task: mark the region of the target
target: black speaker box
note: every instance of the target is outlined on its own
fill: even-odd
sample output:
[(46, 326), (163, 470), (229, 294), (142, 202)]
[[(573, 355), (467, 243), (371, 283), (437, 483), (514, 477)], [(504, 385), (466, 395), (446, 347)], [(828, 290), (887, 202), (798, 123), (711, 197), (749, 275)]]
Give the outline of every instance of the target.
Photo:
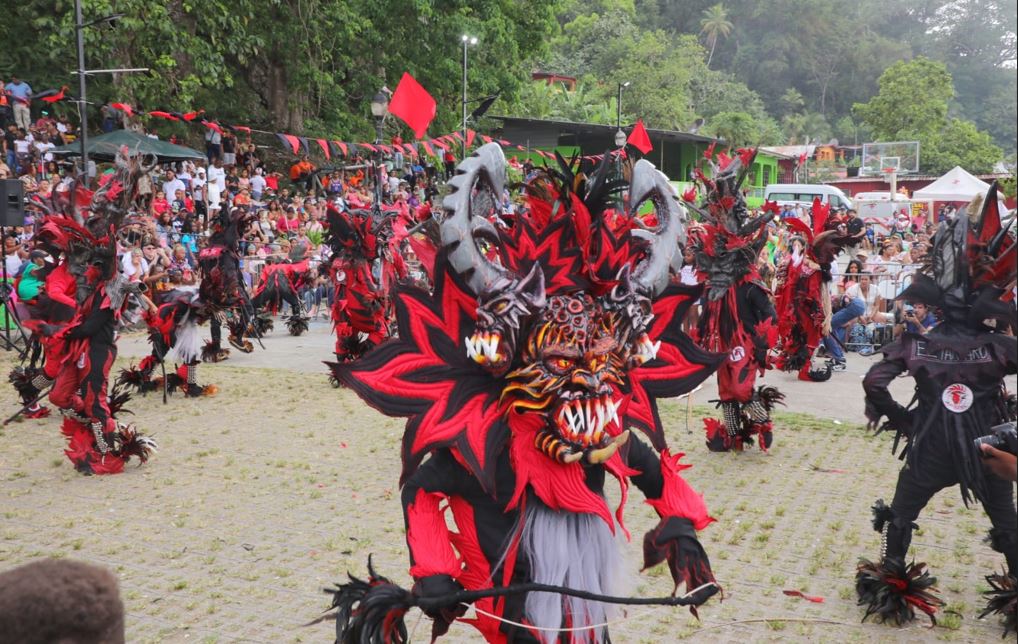
[(0, 226), (6, 227), (25, 226), (25, 217), (23, 203), (24, 195), (22, 181), (14, 179), (15, 180), (0, 180)]

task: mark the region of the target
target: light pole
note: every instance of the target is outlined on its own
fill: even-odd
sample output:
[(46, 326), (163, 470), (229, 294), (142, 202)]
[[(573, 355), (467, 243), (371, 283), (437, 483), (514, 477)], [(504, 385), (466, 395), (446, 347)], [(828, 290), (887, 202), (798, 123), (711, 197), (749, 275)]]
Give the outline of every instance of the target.
[(463, 49), (463, 64), (462, 87), (462, 129), (461, 133), (462, 137), (462, 157), (466, 158), (467, 120), (467, 49), (468, 45), (472, 46), (477, 44), (478, 38), (464, 34), (461, 38)]
[(629, 80), (624, 83), (618, 83), (617, 106), (617, 122), (616, 120), (617, 131), (615, 137), (615, 142), (616, 146), (621, 148), (625, 143), (625, 135), (621, 128), (621, 106), (622, 90), (628, 87), (631, 83)]
[[(83, 21), (82, 5), (81, 0), (75, 0), (75, 24), (76, 36), (79, 89), (78, 103), (80, 126), (80, 149), (82, 160), (82, 174), (87, 188), (88, 182), (88, 159), (86, 147), (87, 129), (86, 73), (84, 51), (84, 37), (83, 32), (85, 28), (104, 22), (114, 26), (116, 22), (124, 14), (113, 14), (85, 23)], [(99, 70), (103, 71), (121, 71), (119, 70)]]
[[(381, 90), (372, 98), (370, 108), (375, 121), (376, 134), (375, 141), (376, 146), (380, 145), (382, 141), (382, 129), (384, 119), (388, 112), (388, 96)], [(375, 154), (375, 185), (373, 205), (373, 214), (377, 220), (381, 214), (381, 201), (382, 197), (381, 184), (381, 149), (376, 147)]]

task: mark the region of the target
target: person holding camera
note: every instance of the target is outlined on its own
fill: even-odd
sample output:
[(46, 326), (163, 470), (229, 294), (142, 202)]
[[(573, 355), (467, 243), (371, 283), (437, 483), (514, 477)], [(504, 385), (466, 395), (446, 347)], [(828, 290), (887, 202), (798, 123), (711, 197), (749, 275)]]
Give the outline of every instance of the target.
[[(923, 569), (926, 564), (905, 564), (916, 520), (936, 492), (959, 485), (964, 504), (979, 500), (991, 521), (990, 546), (1005, 557), (1007, 574), (987, 577), (992, 587), (1014, 589), (1018, 583), (1018, 518), (1014, 498), (1014, 456), (1000, 456), (998, 452), (1018, 452), (1018, 440), (1014, 436), (1014, 399), (1003, 394), (1004, 377), (1018, 372), (1018, 340), (984, 323), (1014, 313), (1009, 304), (1000, 300), (1004, 286), (1014, 280), (1018, 270), (1008, 252), (1013, 250), (1014, 238), (1001, 231), (994, 187), (990, 189), (978, 221), (963, 216), (942, 224), (933, 239), (933, 256), (943, 259), (925, 272), (916, 273), (911, 285), (898, 297), (914, 304), (901, 337), (883, 348), (884, 358), (870, 369), (862, 383), (866, 394), (866, 414), (872, 427), (896, 432), (895, 447), (905, 438), (904, 459), (891, 505), (879, 500), (874, 506), (874, 528), (883, 533), (881, 559), (877, 563), (861, 560), (855, 581), (861, 605), (868, 605), (867, 614), (901, 623), (915, 618), (916, 607), (931, 617), (942, 603), (934, 594), (936, 580)], [(907, 408), (893, 399), (887, 387), (903, 372), (915, 377), (915, 404)], [(942, 314), (942, 322), (929, 329), (929, 309), (935, 306)], [(987, 612), (1006, 612), (1000, 599), (991, 594)], [(1014, 625), (1014, 612), (1004, 619)]]

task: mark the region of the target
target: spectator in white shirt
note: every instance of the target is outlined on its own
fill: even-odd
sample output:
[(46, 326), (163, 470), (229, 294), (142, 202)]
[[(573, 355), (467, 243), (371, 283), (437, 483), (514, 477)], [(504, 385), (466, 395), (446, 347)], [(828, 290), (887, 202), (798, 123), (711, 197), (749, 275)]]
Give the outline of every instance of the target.
[(175, 173), (171, 170), (166, 172), (166, 179), (162, 185), (162, 189), (168, 202), (172, 202), (176, 197), (176, 190), (186, 191), (186, 187), (183, 181), (176, 177)]

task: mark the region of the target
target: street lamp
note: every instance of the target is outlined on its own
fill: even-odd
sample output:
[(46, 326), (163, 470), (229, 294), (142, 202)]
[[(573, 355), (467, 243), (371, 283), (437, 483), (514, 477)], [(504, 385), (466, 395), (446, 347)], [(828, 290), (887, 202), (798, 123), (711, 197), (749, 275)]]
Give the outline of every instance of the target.
[[(382, 129), (384, 119), (388, 112), (388, 98), (385, 92), (381, 90), (371, 99), (370, 109), (375, 121), (376, 134), (375, 141), (376, 147), (382, 143)], [(376, 219), (380, 217), (381, 213), (381, 201), (382, 197), (381, 184), (381, 148), (376, 148), (374, 156), (375, 156), (375, 183), (373, 206), (373, 213)]]
[(87, 188), (88, 182), (88, 160), (86, 148), (87, 129), (86, 96), (86, 71), (85, 66), (83, 29), (102, 23), (106, 23), (113, 27), (124, 14), (114, 14), (84, 23), (81, 0), (75, 0), (75, 20), (79, 89), (79, 96), (78, 100), (80, 127), (80, 149), (82, 160), (82, 174)]
[(630, 86), (631, 82), (627, 80), (627, 82), (618, 84), (617, 105), (617, 122), (616, 120), (617, 131), (615, 137), (615, 143), (617, 147), (622, 147), (625, 143), (625, 135), (621, 128), (621, 106), (622, 90)]
[(462, 157), (466, 158), (467, 120), (467, 49), (468, 45), (473, 46), (478, 43), (478, 38), (464, 34), (461, 38), (463, 49), (462, 99)]

